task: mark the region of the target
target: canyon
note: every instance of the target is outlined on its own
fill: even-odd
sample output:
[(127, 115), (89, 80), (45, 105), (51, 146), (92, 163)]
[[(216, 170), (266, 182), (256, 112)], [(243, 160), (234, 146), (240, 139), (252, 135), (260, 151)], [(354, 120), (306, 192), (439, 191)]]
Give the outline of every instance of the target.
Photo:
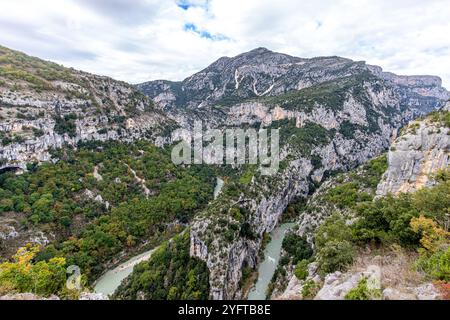
[[(232, 168), (249, 179), (241, 179), (239, 183), (225, 181), (208, 205), (194, 215), (189, 227), (189, 255), (206, 264), (209, 274), (209, 299), (244, 299), (241, 283), (243, 268), (257, 269), (264, 236), (276, 228), (289, 205), (299, 199), (313, 200), (336, 173), (350, 171), (387, 152), (389, 167), (377, 189), (378, 197), (389, 193), (410, 192), (434, 183), (428, 176), (449, 165), (449, 129), (429, 120), (414, 120), (438, 110), (448, 110), (450, 95), (437, 76), (399, 76), (363, 62), (337, 57), (298, 58), (261, 48), (233, 57), (222, 57), (205, 69), (180, 82), (157, 80), (133, 86), (125, 83), (67, 68), (0, 47), (0, 132), (2, 140), (0, 151), (0, 170), (27, 170), (30, 163), (58, 162), (52, 155), (53, 150), (69, 146), (76, 149), (79, 143), (93, 141), (117, 141), (128, 143), (144, 139), (163, 149), (177, 142), (180, 130), (192, 130), (195, 121), (201, 120), (206, 126), (223, 132), (230, 127), (280, 129), (280, 168), (274, 176), (261, 175), (261, 167), (239, 166)], [(303, 214), (298, 221), (299, 233), (312, 239), (312, 232), (327, 217), (319, 211), (314, 215)], [(2, 233), (4, 240), (16, 236), (9, 230)], [(145, 185), (145, 180), (141, 180), (143, 189), (150, 191)]]

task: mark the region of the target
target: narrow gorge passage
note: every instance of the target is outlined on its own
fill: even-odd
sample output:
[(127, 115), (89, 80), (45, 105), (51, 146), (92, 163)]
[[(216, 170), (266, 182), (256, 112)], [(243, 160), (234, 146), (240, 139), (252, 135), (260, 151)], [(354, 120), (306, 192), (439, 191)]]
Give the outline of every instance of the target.
[(260, 265), (258, 271), (258, 278), (255, 285), (251, 290), (248, 296), (248, 300), (265, 300), (268, 287), (275, 272), (278, 266), (281, 254), (282, 244), (286, 234), (287, 230), (295, 225), (294, 223), (286, 223), (277, 227), (271, 234), (271, 239), (264, 251), (264, 261)]

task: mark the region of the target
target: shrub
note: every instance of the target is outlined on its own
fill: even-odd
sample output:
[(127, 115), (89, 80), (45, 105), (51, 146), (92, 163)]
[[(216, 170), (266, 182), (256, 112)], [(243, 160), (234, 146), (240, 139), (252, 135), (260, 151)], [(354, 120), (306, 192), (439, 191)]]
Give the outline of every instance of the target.
[(317, 253), (317, 262), (318, 262), (321, 274), (325, 274), (332, 273), (336, 271), (343, 271), (353, 262), (355, 254), (355, 249), (354, 245), (350, 242), (345, 240), (341, 241), (337, 240), (333, 240), (326, 243)]
[(11, 211), (14, 209), (14, 202), (10, 199), (1, 199), (0, 202), (0, 213), (4, 212)]
[(367, 285), (367, 278), (362, 278), (364, 279), (360, 280), (356, 287), (350, 290), (345, 296), (345, 300), (368, 300), (379, 299), (381, 296), (381, 291), (378, 289), (369, 289)]
[(300, 280), (305, 280), (308, 276), (308, 263), (310, 263), (306, 260), (301, 260), (303, 261), (298, 262), (296, 266), (294, 271), (294, 275)]
[(76, 135), (76, 122), (77, 116), (74, 114), (67, 114), (69, 115), (61, 116), (56, 116), (55, 119), (55, 124), (54, 131), (57, 133), (62, 135), (66, 133), (71, 137), (75, 137)]
[(311, 299), (315, 297), (319, 290), (319, 286), (312, 280), (307, 280), (309, 281), (306, 281), (302, 288), (301, 294), (302, 294), (303, 299)]
[(334, 214), (326, 219), (324, 223), (318, 228), (315, 237), (315, 244), (317, 249), (319, 250), (325, 246), (329, 241), (337, 240), (338, 241), (348, 240), (352, 238), (351, 228), (347, 225), (345, 220), (343, 216), (339, 214)]
[(288, 253), (294, 263), (303, 260), (309, 259), (313, 255), (313, 251), (311, 247), (304, 237), (299, 236), (294, 234), (288, 234), (284, 239), (282, 244), (282, 248)]

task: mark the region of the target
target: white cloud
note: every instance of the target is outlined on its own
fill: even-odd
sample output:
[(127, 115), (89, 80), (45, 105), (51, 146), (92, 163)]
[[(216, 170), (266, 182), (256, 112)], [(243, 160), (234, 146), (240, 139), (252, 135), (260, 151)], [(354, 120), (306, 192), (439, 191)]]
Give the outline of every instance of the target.
[[(133, 1), (123, 0), (39, 0), (0, 0), (0, 44), (86, 71), (106, 75), (134, 83), (156, 79), (180, 80), (203, 68), (223, 55), (231, 56), (262, 46), (272, 50), (303, 57), (327, 55), (338, 55), (379, 65), (386, 70), (402, 74), (434, 74), (442, 77), (445, 85), (450, 86), (450, 7), (447, 0), (399, 0), (395, 1), (343, 0), (302, 1), (282, 0), (137, 0)], [(196, 30), (185, 30), (186, 23), (196, 25)]]

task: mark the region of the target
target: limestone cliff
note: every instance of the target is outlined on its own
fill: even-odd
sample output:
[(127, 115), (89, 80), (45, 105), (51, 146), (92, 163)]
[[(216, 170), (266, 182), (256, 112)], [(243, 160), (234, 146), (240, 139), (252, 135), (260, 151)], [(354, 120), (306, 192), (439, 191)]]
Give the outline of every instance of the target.
[(414, 121), (402, 130), (401, 134), (392, 145), (389, 152), (389, 169), (385, 174), (382, 181), (378, 187), (377, 194), (381, 196), (391, 193), (396, 194), (407, 192), (412, 192), (424, 187), (433, 185), (432, 175), (442, 169), (447, 168), (450, 164), (450, 130), (448, 126), (449, 111), (444, 110), (435, 113), (425, 118)]

